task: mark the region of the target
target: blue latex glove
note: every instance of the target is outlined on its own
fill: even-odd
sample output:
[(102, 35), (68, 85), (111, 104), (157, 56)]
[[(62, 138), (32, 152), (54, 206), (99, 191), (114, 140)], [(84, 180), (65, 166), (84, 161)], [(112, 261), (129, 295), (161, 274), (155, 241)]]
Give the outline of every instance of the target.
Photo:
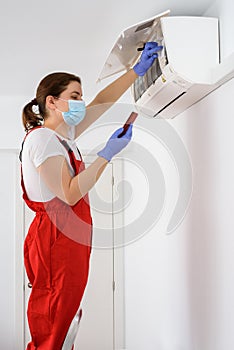
[(99, 156), (104, 158), (109, 162), (112, 158), (112, 157), (118, 153), (124, 148), (125, 148), (130, 141), (132, 136), (132, 129), (133, 125), (131, 123), (127, 131), (122, 137), (118, 138), (118, 135), (123, 131), (123, 127), (116, 130), (109, 139), (103, 149), (97, 153), (98, 155)]
[(145, 45), (144, 49), (140, 58), (140, 60), (133, 68), (133, 69), (137, 75), (138, 74), (139, 76), (143, 76), (146, 72), (152, 65), (154, 61), (158, 56), (157, 52), (161, 50), (162, 50), (163, 46), (159, 46), (157, 42), (147, 42)]

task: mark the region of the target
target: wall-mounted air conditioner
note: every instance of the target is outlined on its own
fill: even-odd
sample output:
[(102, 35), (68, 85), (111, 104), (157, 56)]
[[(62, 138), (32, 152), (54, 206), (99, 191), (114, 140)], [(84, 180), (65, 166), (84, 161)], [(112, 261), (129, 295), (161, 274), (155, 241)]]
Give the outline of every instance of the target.
[(168, 16), (170, 12), (169, 10), (159, 15), (130, 27), (123, 31), (118, 38), (110, 53), (99, 77), (99, 80), (132, 67), (137, 61), (141, 53), (138, 49), (143, 47), (147, 41), (156, 41), (164, 47), (152, 66), (143, 77), (138, 77), (132, 87), (133, 98), (138, 110), (151, 117), (172, 118), (182, 112), (225, 82), (234, 76), (234, 55), (232, 55), (224, 62), (220, 62), (219, 43), (219, 26), (218, 19), (209, 17), (177, 16), (176, 17)]

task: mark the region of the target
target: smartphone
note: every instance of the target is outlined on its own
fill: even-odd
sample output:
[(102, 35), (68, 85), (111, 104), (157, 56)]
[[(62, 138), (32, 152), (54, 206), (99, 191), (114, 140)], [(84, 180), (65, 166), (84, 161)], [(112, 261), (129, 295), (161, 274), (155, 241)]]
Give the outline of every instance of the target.
[(129, 117), (126, 121), (123, 127), (124, 130), (118, 135), (118, 138), (122, 137), (127, 131), (130, 125), (131, 124), (135, 121), (138, 115), (139, 114), (135, 112), (131, 112), (130, 116)]

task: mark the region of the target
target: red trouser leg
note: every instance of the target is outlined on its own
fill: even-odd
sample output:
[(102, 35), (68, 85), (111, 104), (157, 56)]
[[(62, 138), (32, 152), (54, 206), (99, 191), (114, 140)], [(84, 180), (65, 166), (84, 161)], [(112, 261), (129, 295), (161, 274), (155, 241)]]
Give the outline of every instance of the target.
[[(59, 293), (55, 291), (52, 294), (50, 291), (46, 292), (38, 290), (32, 290), (32, 292), (28, 308), (28, 318), (32, 339), (32, 345), (27, 349), (34, 349), (43, 350), (60, 350), (62, 346), (72, 320), (80, 304), (80, 297), (76, 298), (74, 294), (74, 290), (66, 292), (60, 291)], [(49, 315), (48, 312), (49, 306), (56, 309), (50, 313), (56, 313), (53, 315)]]
[(34, 239), (28, 241), (26, 252), (26, 261), (34, 276), (33, 286), (28, 305), (28, 322), (32, 338), (32, 342), (28, 346), (28, 350), (34, 349), (43, 350), (60, 350), (62, 346), (70, 325), (79, 307), (87, 281), (88, 271), (87, 247), (78, 244), (63, 235), (50, 246), (51, 239), (47, 231), (47, 236), (44, 230), (42, 235), (38, 232)]

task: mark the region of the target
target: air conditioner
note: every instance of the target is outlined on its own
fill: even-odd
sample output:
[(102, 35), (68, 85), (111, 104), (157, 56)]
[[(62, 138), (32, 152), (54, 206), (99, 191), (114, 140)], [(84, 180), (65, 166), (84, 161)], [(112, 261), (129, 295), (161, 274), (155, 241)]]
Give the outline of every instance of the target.
[(119, 36), (106, 61), (99, 77), (100, 80), (117, 73), (130, 68), (137, 62), (141, 53), (140, 48), (141, 50), (147, 41), (157, 41), (163, 48), (153, 65), (143, 77), (138, 77), (132, 87), (132, 94), (137, 109), (149, 117), (172, 118), (182, 112), (225, 82), (234, 76), (234, 57), (233, 53), (225, 62), (220, 63), (219, 42), (219, 23), (217, 18), (207, 17), (181, 16), (169, 16), (170, 12), (169, 10), (154, 17), (125, 29)]

